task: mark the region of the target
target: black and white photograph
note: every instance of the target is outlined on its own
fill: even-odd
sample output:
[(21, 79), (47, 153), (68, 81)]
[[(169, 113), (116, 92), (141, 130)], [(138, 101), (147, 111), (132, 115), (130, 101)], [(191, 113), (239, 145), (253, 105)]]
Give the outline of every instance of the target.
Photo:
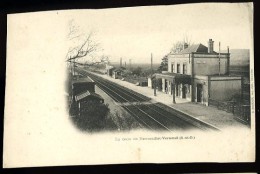
[(196, 3), (190, 4), (127, 7), (98, 9), (76, 9), (7, 14), (6, 91), (5, 98), (3, 166), (7, 168), (20, 167), (132, 163), (168, 163), (191, 162), (253, 162), (255, 158), (255, 100), (254, 67), (253, 3)]

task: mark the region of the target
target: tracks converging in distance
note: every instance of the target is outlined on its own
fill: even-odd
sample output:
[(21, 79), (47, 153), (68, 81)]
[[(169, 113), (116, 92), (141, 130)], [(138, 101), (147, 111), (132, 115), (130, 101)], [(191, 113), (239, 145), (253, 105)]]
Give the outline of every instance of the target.
[(202, 130), (219, 130), (212, 126), (200, 121), (170, 107), (161, 103), (154, 103), (150, 102), (150, 98), (120, 85), (110, 81), (86, 71), (80, 68), (75, 69), (81, 74), (90, 77), (96, 84), (101, 89), (112, 98), (115, 102), (120, 103), (121, 107), (122, 107), (127, 111), (141, 124), (146, 128), (150, 130), (157, 130), (168, 131), (172, 132), (178, 130), (189, 130), (193, 129)]

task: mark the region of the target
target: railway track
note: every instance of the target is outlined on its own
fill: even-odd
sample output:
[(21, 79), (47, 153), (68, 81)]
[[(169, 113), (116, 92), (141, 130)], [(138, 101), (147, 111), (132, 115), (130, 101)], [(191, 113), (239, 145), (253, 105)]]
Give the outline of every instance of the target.
[(146, 128), (150, 130), (160, 130), (173, 132), (174, 131), (181, 130), (181, 131), (194, 129), (205, 130), (205, 131), (210, 130), (217, 130), (216, 128), (189, 116), (181, 112), (174, 110), (166, 105), (159, 103), (151, 103), (149, 102), (151, 99), (132, 90), (93, 74), (84, 70), (77, 68), (77, 71), (81, 74), (89, 77), (96, 82), (97, 86), (100, 88), (123, 107), (126, 110), (140, 123)]

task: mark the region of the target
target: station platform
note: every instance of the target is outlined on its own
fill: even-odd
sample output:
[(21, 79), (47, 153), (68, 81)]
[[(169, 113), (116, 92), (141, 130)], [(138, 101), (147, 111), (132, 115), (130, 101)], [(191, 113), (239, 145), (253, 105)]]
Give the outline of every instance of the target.
[(109, 76), (100, 74), (92, 73), (94, 74), (104, 78), (125, 87), (151, 98), (151, 102), (159, 102), (167, 105), (177, 110), (197, 119), (213, 126), (221, 130), (225, 129), (229, 130), (233, 128), (241, 128), (250, 129), (245, 125), (241, 123), (234, 119), (234, 115), (232, 113), (228, 113), (225, 111), (223, 111), (211, 106), (207, 106), (200, 104), (192, 102), (187, 101), (187, 100), (176, 97), (176, 101), (175, 105), (172, 101), (172, 96), (163, 92), (159, 91), (156, 91), (156, 96), (154, 96), (154, 90), (148, 87), (137, 86), (134, 84), (124, 81), (120, 79), (115, 79)]

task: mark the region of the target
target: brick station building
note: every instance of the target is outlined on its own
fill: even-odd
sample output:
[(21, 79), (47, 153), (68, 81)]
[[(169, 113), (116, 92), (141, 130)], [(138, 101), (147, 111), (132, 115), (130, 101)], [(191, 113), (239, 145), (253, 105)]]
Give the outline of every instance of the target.
[(168, 71), (153, 75), (154, 92), (156, 96), (156, 89), (160, 89), (161, 91), (173, 96), (173, 103), (175, 103), (175, 99), (176, 97), (184, 99), (188, 101), (197, 102), (208, 106), (210, 100), (223, 101), (229, 101), (233, 97), (238, 95), (241, 96), (242, 90), (242, 84), (243, 84), (241, 76), (229, 76), (230, 59), (230, 55), (229, 51), (226, 53), (218, 53), (213, 50), (214, 46), (214, 42), (210, 38), (208, 42), (208, 47), (204, 46), (203, 44), (199, 44), (188, 46), (188, 44), (183, 44), (183, 50), (177, 53), (171, 54), (168, 55)]

